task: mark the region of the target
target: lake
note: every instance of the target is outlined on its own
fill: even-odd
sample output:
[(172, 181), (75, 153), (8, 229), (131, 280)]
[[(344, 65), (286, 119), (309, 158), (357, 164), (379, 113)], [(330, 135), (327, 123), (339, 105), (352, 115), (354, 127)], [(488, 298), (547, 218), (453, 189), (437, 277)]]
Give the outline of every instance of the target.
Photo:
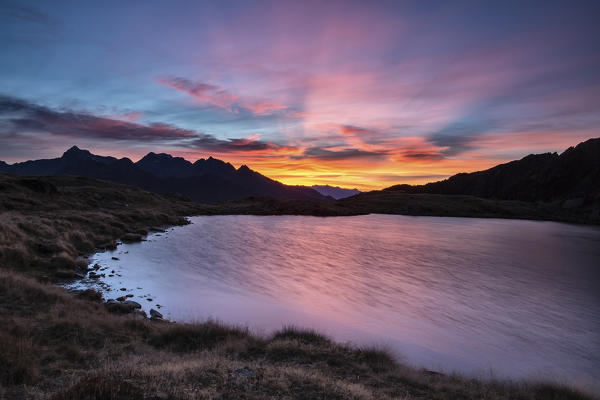
[[(190, 218), (192, 224), (149, 235), (146, 242), (120, 245), (116, 250), (94, 254), (89, 261), (107, 267), (104, 273), (116, 272), (102, 280), (107, 299), (129, 293), (148, 310), (160, 303), (160, 312), (167, 318), (179, 321), (214, 319), (247, 326), (265, 335), (287, 324), (314, 328), (340, 341), (348, 341), (358, 345), (373, 344), (389, 348), (405, 363), (438, 371), (454, 371), (485, 378), (543, 379), (556, 381), (599, 392), (600, 372), (600, 228), (547, 222), (513, 220), (370, 215), (346, 217), (270, 216), (202, 216)], [(75, 287), (98, 287), (98, 281), (85, 279)]]

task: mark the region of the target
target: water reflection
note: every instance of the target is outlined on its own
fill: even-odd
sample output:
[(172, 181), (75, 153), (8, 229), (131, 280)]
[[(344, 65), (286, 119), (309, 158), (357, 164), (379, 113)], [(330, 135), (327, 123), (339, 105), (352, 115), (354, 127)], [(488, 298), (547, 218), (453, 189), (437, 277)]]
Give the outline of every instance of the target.
[(122, 286), (148, 309), (158, 302), (163, 306), (161, 312), (176, 320), (200, 320), (211, 317), (268, 331), (289, 323), (312, 326), (341, 340), (384, 343), (403, 354), (409, 362), (431, 368), (481, 374), (491, 369), (497, 376), (558, 378), (574, 384), (588, 387), (600, 379), (600, 231), (596, 228), (546, 222), (371, 215), (356, 217), (325, 218), (288, 216), (259, 217), (253, 216), (193, 217), (191, 225), (170, 230), (165, 234), (150, 236), (147, 242), (120, 246), (116, 251), (96, 254), (93, 261), (116, 271), (116, 275), (104, 281), (111, 286), (108, 297), (122, 296)]

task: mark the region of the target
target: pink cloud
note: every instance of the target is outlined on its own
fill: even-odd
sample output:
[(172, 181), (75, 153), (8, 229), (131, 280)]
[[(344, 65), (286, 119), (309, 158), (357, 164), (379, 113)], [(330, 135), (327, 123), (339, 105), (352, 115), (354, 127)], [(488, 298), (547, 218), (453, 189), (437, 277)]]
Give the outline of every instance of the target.
[(200, 82), (196, 82), (180, 77), (158, 77), (158, 82), (168, 87), (175, 89), (193, 97), (200, 102), (212, 105), (226, 110), (233, 113), (239, 112), (239, 109), (246, 109), (258, 116), (268, 115), (281, 110), (285, 110), (289, 107), (274, 101), (268, 100), (262, 100), (248, 97), (244, 97), (232, 93), (218, 86)]

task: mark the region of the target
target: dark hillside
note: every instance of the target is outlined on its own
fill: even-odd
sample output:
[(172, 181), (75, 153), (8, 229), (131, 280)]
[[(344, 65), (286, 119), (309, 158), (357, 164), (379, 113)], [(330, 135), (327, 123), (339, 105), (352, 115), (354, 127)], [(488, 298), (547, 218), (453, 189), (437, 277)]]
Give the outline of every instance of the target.
[(445, 180), (416, 186), (400, 185), (389, 187), (387, 191), (401, 191), (413, 193), (456, 194), (498, 199), (551, 202), (555, 201), (562, 202), (568, 201), (572, 205), (590, 205), (600, 203), (600, 138), (588, 140), (568, 149), (561, 154), (549, 153), (527, 156), (522, 159), (499, 165), (484, 171), (457, 174)]

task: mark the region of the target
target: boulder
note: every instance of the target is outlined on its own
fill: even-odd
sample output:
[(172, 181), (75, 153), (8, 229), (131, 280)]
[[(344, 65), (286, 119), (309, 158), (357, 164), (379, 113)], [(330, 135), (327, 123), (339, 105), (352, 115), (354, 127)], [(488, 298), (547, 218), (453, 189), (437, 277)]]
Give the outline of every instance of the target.
[(124, 304), (128, 304), (131, 305), (137, 309), (141, 309), (143, 307), (139, 303), (132, 300), (131, 300), (124, 301)]
[(163, 315), (159, 312), (154, 309), (151, 309), (150, 311), (150, 315), (152, 319), (162, 319), (163, 317)]

